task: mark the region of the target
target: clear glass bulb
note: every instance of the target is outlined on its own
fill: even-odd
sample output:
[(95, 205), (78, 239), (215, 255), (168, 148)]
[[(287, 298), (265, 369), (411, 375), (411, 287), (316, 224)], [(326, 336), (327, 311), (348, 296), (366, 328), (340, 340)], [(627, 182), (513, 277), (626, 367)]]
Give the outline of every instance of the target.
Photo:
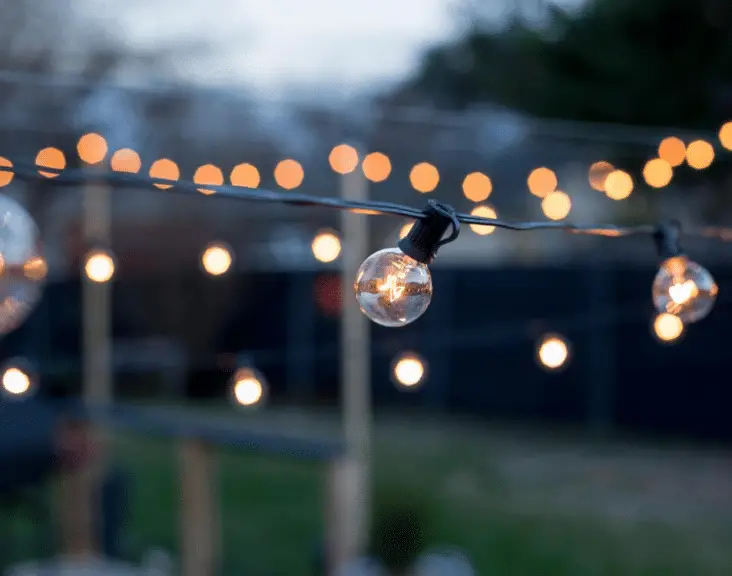
[(431, 275), (426, 264), (421, 263), (408, 256), (397, 248), (389, 248), (374, 253), (363, 262), (359, 269), (354, 283), (354, 287), (361, 310), (367, 317), (377, 324), (388, 327), (396, 327), (408, 324), (419, 318), (427, 309), (431, 301), (432, 291)]
[(667, 313), (675, 315), (684, 323), (692, 323), (700, 320), (707, 316), (713, 307), (719, 289), (714, 279), (706, 269), (684, 256), (668, 258), (662, 263), (653, 283), (652, 292), (653, 303), (659, 313)]
[(19, 203), (4, 195), (0, 195), (0, 335), (4, 335), (16, 329), (24, 322), (40, 301), (48, 269), (42, 253), (40, 235), (37, 226), (29, 214)]

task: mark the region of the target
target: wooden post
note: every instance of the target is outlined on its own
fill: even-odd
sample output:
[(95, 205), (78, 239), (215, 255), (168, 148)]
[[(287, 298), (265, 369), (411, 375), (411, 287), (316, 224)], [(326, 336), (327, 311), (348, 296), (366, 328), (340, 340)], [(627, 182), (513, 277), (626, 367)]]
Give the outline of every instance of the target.
[[(69, 471), (61, 485), (61, 531), (66, 553), (73, 556), (91, 556), (98, 552), (99, 543), (95, 528), (96, 521), (101, 519), (101, 504), (98, 500), (100, 483), (103, 467), (104, 436), (101, 429), (87, 425), (81, 432), (95, 448), (93, 457), (79, 469)], [(108, 407), (112, 397), (111, 336), (111, 282), (94, 283), (84, 275), (82, 282), (82, 332), (83, 398), (88, 408), (93, 410)], [(109, 245), (111, 224), (110, 189), (104, 184), (89, 184), (84, 190), (84, 218), (83, 222), (85, 245), (87, 249), (96, 244)]]
[[(369, 464), (371, 447), (371, 376), (370, 327), (368, 319), (361, 313), (354, 300), (353, 284), (358, 268), (368, 255), (369, 247), (368, 218), (361, 214), (342, 211), (343, 256), (342, 263), (341, 372), (341, 396), (344, 432), (348, 457), (349, 477), (352, 489), (348, 493), (351, 503), (342, 505), (350, 512), (352, 526), (348, 529), (342, 529), (340, 537), (354, 541), (342, 543), (342, 549), (354, 554), (362, 553), (366, 542), (369, 528), (370, 496)], [(368, 184), (360, 169), (342, 177), (341, 195), (345, 200), (368, 200)]]
[(219, 532), (218, 509), (215, 494), (215, 456), (211, 448), (198, 439), (183, 439), (181, 446), (181, 515), (180, 520), (182, 567), (182, 576), (214, 576), (217, 572)]
[(325, 484), (325, 539), (324, 546), (326, 576), (335, 576), (343, 565), (354, 559), (360, 552), (358, 548), (359, 535), (353, 531), (360, 527), (354, 523), (353, 518), (359, 516), (359, 510), (355, 508), (362, 499), (359, 493), (361, 478), (363, 471), (357, 459), (348, 456), (328, 462), (326, 473)]

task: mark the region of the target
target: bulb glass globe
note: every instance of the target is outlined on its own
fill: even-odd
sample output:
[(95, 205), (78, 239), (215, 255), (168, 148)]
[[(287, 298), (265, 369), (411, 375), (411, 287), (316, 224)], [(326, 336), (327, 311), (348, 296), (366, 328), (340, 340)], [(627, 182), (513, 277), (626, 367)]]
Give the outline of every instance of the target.
[(47, 274), (47, 264), (42, 253), (40, 235), (37, 226), (26, 210), (19, 204), (7, 196), (0, 195), (0, 335), (5, 335), (19, 327), (27, 318), (37, 305), (41, 298)]
[(696, 322), (707, 316), (713, 307), (718, 291), (717, 285), (713, 277), (705, 268), (683, 256), (678, 256), (664, 260), (655, 278), (652, 289), (652, 295), (654, 306), (659, 313), (666, 313), (676, 315), (684, 324)]
[(366, 259), (359, 268), (354, 285), (356, 296), (362, 312), (375, 323), (388, 327), (396, 327), (408, 324), (419, 318), (427, 309), (431, 301), (432, 291), (431, 275), (427, 266), (408, 256), (397, 248), (388, 248), (375, 253)]

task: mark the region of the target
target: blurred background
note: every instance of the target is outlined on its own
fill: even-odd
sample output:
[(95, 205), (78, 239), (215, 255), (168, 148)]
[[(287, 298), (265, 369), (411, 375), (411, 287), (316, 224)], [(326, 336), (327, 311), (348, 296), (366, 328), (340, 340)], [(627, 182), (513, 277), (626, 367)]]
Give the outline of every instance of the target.
[[(461, 550), (479, 574), (543, 575), (707, 575), (732, 573), (732, 484), (728, 325), (732, 314), (726, 288), (732, 277), (726, 234), (684, 240), (684, 249), (715, 276), (721, 291), (710, 317), (692, 326), (654, 310), (650, 289), (660, 261), (650, 238), (581, 237), (560, 232), (516, 232), (469, 226), (431, 265), (435, 295), (425, 317), (397, 330), (366, 324), (351, 293), (348, 259), (396, 245), (411, 223), (390, 216), (345, 216), (331, 210), (233, 201), (201, 188), (201, 195), (91, 184), (85, 187), (57, 186), (51, 173), (28, 183), (4, 172), (1, 192), (23, 205), (38, 225), (47, 274), (42, 298), (24, 323), (0, 340), (5, 398), (0, 403), (1, 507), (0, 563), (14, 574), (85, 545), (75, 503), (92, 494), (94, 552), (130, 567), (143, 564), (158, 574), (319, 574), (318, 561), (338, 547), (328, 535), (331, 515), (370, 517), (355, 525), (362, 545), (386, 562), (401, 547), (407, 564), (434, 547)], [(0, 163), (22, 160), (60, 169), (76, 167), (323, 196), (354, 195), (422, 207), (434, 197), (464, 212), (507, 219), (631, 225), (674, 218), (690, 229), (725, 225), (732, 213), (732, 7), (722, 0), (467, 0), (203, 2), (76, 0), (2, 0), (0, 48)], [(58, 424), (77, 399), (91, 406), (134, 406), (106, 421), (104, 438)], [(340, 460), (358, 461), (363, 497), (353, 510), (328, 491)], [(392, 529), (382, 511), (403, 508), (419, 523), (389, 547), (375, 531)]]

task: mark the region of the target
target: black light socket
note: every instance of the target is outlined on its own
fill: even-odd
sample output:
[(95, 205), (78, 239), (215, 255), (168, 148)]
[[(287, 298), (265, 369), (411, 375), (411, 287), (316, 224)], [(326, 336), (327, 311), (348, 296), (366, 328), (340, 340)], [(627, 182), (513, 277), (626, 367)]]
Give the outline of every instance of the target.
[(456, 219), (454, 210), (448, 206), (431, 200), (423, 213), (423, 217), (415, 221), (409, 233), (398, 242), (398, 248), (406, 255), (421, 263), (430, 264), (433, 260), (440, 246), (444, 244), (443, 238), (450, 227), (454, 229), (452, 237), (456, 237), (459, 230), (459, 224)]

